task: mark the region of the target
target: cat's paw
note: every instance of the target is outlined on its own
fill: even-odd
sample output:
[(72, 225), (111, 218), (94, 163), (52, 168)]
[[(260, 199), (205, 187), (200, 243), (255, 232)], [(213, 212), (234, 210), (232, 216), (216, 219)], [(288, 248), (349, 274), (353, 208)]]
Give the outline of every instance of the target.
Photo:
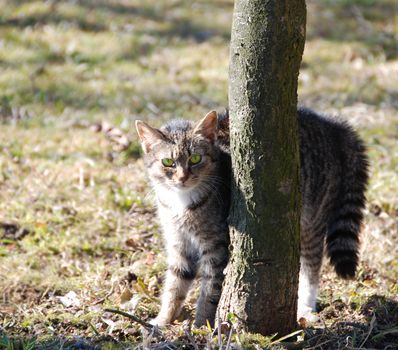
[(150, 320), (149, 323), (150, 324), (154, 326), (161, 327), (163, 327), (170, 323), (167, 319), (158, 316), (158, 317), (155, 318)]
[(313, 323), (318, 321), (319, 320), (319, 316), (314, 312), (312, 307), (308, 306), (302, 306), (298, 308), (297, 315), (297, 320), (300, 324), (302, 323), (302, 319), (304, 319), (308, 322)]

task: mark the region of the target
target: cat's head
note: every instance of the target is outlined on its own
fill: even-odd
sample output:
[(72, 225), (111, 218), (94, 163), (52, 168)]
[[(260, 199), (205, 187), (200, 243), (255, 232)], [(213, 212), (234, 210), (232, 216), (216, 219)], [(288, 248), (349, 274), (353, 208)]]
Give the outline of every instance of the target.
[(217, 113), (213, 111), (207, 114), (202, 120), (196, 123), (185, 120), (175, 120), (170, 122), (159, 129), (153, 128), (146, 123), (141, 121), (136, 121), (136, 127), (144, 153), (144, 159), (151, 180), (156, 184), (167, 188), (176, 192), (183, 192), (192, 190), (201, 184), (205, 184), (214, 173), (219, 150), (215, 144), (217, 136)]

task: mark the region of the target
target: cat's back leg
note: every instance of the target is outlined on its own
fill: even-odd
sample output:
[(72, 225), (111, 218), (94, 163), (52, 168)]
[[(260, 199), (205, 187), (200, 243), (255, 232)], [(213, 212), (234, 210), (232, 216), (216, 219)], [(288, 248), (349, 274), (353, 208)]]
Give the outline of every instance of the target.
[(229, 241), (225, 237), (224, 239), (211, 241), (203, 244), (204, 247), (200, 261), (201, 281), (200, 295), (197, 303), (197, 307), (195, 319), (195, 325), (198, 327), (204, 325), (208, 322), (213, 325), (218, 304), (221, 294), (222, 286), (224, 278), (224, 270), (228, 262), (229, 255), (228, 248)]
[(302, 227), (301, 234), (301, 244), (300, 269), (298, 299), (298, 310), (297, 314), (298, 318), (304, 317), (310, 320), (314, 319), (314, 315), (310, 314), (316, 310), (316, 301), (318, 293), (320, 273), (320, 271), (322, 264), (324, 245), (324, 225), (320, 224), (309, 228)]

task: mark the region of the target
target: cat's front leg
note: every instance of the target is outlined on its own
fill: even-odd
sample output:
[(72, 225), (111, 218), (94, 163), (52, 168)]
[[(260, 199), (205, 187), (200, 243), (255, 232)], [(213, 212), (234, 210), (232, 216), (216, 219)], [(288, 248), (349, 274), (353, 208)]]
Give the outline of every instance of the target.
[(169, 258), (169, 264), (166, 276), (163, 293), (161, 299), (161, 308), (157, 317), (150, 322), (153, 325), (163, 326), (169, 324), (177, 318), (181, 310), (184, 301), (197, 272), (197, 262), (187, 254), (182, 253), (178, 246), (169, 248), (168, 252)]
[(204, 253), (201, 260), (201, 279), (202, 277), (200, 295), (198, 300), (195, 321), (195, 326), (198, 327), (206, 325), (207, 321), (213, 326), (216, 312), (218, 304), (221, 294), (224, 277), (224, 270), (228, 261), (228, 252), (227, 243), (214, 250), (206, 251)]

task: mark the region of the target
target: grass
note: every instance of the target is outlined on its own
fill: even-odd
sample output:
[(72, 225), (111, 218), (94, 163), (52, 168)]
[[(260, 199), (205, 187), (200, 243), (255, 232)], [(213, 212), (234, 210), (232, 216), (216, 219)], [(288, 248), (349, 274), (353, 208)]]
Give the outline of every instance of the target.
[[(233, 0), (183, 2), (179, 1), (102, 1), (0, 1), (0, 291), (0, 349), (128, 349), (142, 344), (141, 328), (127, 319), (103, 310), (107, 308), (119, 308), (146, 319), (156, 315), (165, 259), (151, 193), (147, 184), (133, 123), (135, 119), (144, 119), (155, 125), (176, 117), (198, 119), (211, 109), (222, 110), (227, 103), (228, 44)], [(315, 349), (398, 348), (398, 142), (398, 7), (394, 0), (358, 0), (320, 1), (308, 0), (307, 40), (299, 82), (299, 103), (326, 113), (341, 115), (355, 126), (367, 144), (371, 169), (361, 267), (357, 279), (351, 283), (338, 280), (328, 266), (324, 267), (319, 303), (320, 321), (304, 329), (299, 335), (297, 346)], [(187, 324), (181, 321), (164, 332), (161, 338), (148, 337), (145, 342), (155, 348), (178, 347), (194, 348), (192, 336), (199, 347), (217, 348), (221, 340), (209, 330), (185, 332)], [(231, 343), (246, 349), (287, 347), (276, 337), (231, 333)], [(194, 308), (195, 292), (189, 298), (184, 315), (190, 317)], [(220, 336), (225, 347), (229, 330)]]

